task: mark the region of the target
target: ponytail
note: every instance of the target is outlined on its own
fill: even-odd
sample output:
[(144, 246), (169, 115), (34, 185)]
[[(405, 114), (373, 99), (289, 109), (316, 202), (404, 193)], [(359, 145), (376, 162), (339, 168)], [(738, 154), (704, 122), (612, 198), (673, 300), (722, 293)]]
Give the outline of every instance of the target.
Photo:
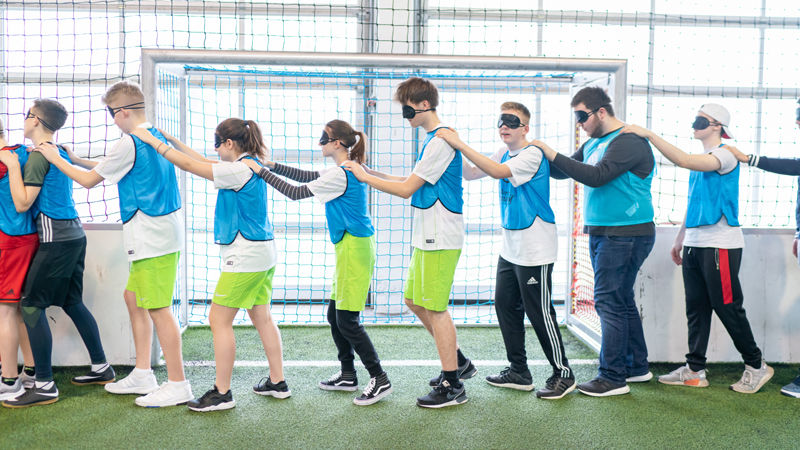
[(258, 160), (263, 160), (267, 159), (267, 151), (260, 128), (256, 122), (252, 120), (244, 120), (236, 118), (230, 118), (223, 121), (217, 126), (216, 131), (224, 142), (229, 139), (237, 142), (242, 152)]
[(339, 140), (348, 150), (348, 159), (363, 165), (366, 161), (366, 155), (367, 145), (366, 136), (363, 132), (354, 130), (350, 124), (341, 120), (334, 120), (327, 123), (326, 127), (330, 129), (332, 135), (331, 139)]

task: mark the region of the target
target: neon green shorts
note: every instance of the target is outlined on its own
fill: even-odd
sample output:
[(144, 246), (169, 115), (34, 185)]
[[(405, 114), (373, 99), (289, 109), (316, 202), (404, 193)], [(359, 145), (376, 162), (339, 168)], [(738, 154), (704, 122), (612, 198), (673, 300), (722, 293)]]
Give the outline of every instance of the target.
[(435, 311), (446, 311), (449, 304), (450, 295), (456, 268), (461, 253), (461, 249), (426, 251), (414, 248), (405, 285), (405, 298), (412, 299), (415, 305), (421, 306), (428, 310)]
[(376, 261), (376, 247), (374, 235), (369, 237), (357, 237), (345, 232), (342, 240), (335, 244), (336, 265), (332, 285), (331, 299), (335, 301), (336, 309), (359, 312), (364, 310)]
[(273, 279), (275, 266), (267, 271), (259, 272), (248, 272), (244, 273), (234, 272), (222, 272), (214, 293), (213, 302), (219, 305), (239, 309), (239, 308), (250, 309), (254, 306), (259, 305), (267, 305), (270, 303), (273, 289)]
[(166, 255), (134, 261), (131, 264), (128, 282), (125, 289), (136, 294), (137, 306), (147, 309), (157, 309), (172, 306), (172, 301), (180, 252), (175, 252)]

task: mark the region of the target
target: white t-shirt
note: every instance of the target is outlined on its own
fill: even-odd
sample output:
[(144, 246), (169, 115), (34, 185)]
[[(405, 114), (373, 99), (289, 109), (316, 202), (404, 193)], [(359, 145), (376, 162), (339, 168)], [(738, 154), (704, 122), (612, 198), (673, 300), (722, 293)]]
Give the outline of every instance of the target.
[[(528, 228), (520, 230), (511, 230), (503, 229), (503, 245), (501, 249), (500, 256), (511, 263), (522, 266), (539, 266), (553, 263), (557, 260), (558, 246), (557, 230), (555, 224), (546, 222), (540, 217), (536, 217), (533, 224)], [(524, 149), (509, 152), (510, 159), (503, 163), (509, 167), (512, 175), (508, 180), (514, 187), (518, 187), (530, 181), (538, 171), (544, 154), (537, 148), (532, 146)], [(509, 147), (503, 146), (490, 157), (499, 164)]]
[[(729, 226), (724, 215), (717, 224), (701, 226), (686, 229), (683, 245), (692, 247), (707, 248), (736, 249), (744, 247), (744, 239), (740, 226)], [(705, 153), (714, 155), (720, 162), (721, 167), (716, 171), (721, 175), (726, 174), (736, 169), (738, 161), (734, 155), (728, 150), (721, 147), (715, 147), (706, 151)]]
[[(137, 211), (130, 221), (123, 224), (123, 234), (125, 247), (129, 262), (161, 256), (182, 250), (184, 239), (184, 226), (181, 212), (178, 210), (167, 215), (155, 217), (149, 216), (141, 211)], [(132, 136), (123, 136), (93, 170), (110, 184), (116, 184), (134, 167), (136, 152)], [(144, 128), (153, 128), (149, 121), (138, 126)]]
[[(412, 246), (421, 250), (427, 250), (462, 249), (464, 231), (463, 215), (450, 212), (440, 201), (436, 201), (432, 207), (425, 209), (414, 208), (414, 215), (412, 225)], [(422, 159), (418, 161), (412, 173), (433, 185), (439, 180), (455, 157), (461, 157), (454, 149), (441, 138), (434, 137), (428, 143), (424, 150)]]
[(345, 193), (348, 186), (348, 181), (346, 171), (339, 166), (319, 171), (320, 176), (306, 185), (320, 203), (326, 203), (335, 199), (341, 196)]
[[(231, 244), (219, 246), (222, 260), (222, 272), (261, 272), (269, 270), (277, 264), (277, 250), (274, 240), (264, 241), (250, 241), (239, 233)], [(247, 184), (253, 175), (253, 171), (240, 160), (248, 155), (243, 154), (234, 162), (220, 162), (211, 166), (214, 179), (214, 188), (221, 189), (239, 190)], [(259, 183), (264, 181), (260, 180), (254, 180)]]

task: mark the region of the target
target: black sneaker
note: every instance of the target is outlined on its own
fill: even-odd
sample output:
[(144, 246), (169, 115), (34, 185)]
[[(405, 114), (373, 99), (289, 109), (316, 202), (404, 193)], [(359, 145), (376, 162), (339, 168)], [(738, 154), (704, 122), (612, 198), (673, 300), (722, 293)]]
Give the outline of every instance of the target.
[(318, 386), (320, 389), (327, 390), (356, 391), (358, 387), (357, 377), (355, 373), (347, 373), (339, 371), (328, 380), (319, 382)]
[(354, 404), (361, 406), (366, 406), (374, 404), (392, 392), (392, 386), (385, 372), (377, 376), (370, 379), (367, 386), (361, 395), (354, 399)]
[(494, 386), (509, 388), (526, 391), (530, 391), (534, 389), (534, 385), (530, 373), (522, 374), (512, 371), (510, 367), (507, 367), (501, 371), (499, 375), (490, 375), (485, 378), (488, 383)]
[(582, 393), (590, 396), (601, 397), (626, 394), (630, 392), (630, 388), (624, 383), (614, 383), (598, 377), (588, 382), (577, 385), (578, 390)]
[(462, 404), (468, 401), (465, 390), (464, 383), (459, 389), (453, 388), (445, 379), (441, 384), (433, 388), (431, 392), (427, 395), (417, 399), (417, 406), (428, 408), (440, 408)]
[(575, 378), (564, 378), (554, 374), (546, 382), (545, 388), (541, 389), (536, 392), (536, 396), (539, 398), (548, 399), (558, 399), (562, 398), (569, 393), (573, 391), (576, 387)]
[[(468, 357), (466, 363), (462, 366), (457, 367), (457, 374), (460, 381), (464, 381), (473, 377), (478, 373), (477, 368), (474, 366)], [(433, 387), (440, 385), (443, 380), (443, 373), (440, 372), (438, 376), (431, 379), (429, 383), (430, 386)]]
[(291, 396), (291, 392), (288, 387), (287, 383), (283, 380), (277, 383), (273, 383), (269, 377), (265, 377), (258, 384), (254, 386), (253, 391), (259, 395), (270, 396), (280, 399), (284, 399)]
[(115, 381), (115, 373), (113, 369), (110, 365), (106, 364), (104, 368), (97, 372), (91, 371), (83, 376), (76, 377), (71, 380), (72, 384), (77, 385), (94, 385), (92, 384), (104, 385)]
[(234, 408), (236, 403), (232, 396), (232, 390), (230, 389), (224, 394), (220, 393), (216, 385), (214, 385), (213, 389), (206, 392), (203, 396), (198, 399), (191, 400), (187, 404), (190, 410), (200, 412), (207, 412), (212, 411), (225, 410)]
[(14, 399), (7, 400), (2, 403), (3, 406), (9, 408), (22, 408), (50, 404), (55, 403), (58, 399), (58, 390), (54, 381), (50, 381), (40, 388), (34, 388), (26, 390), (25, 393)]

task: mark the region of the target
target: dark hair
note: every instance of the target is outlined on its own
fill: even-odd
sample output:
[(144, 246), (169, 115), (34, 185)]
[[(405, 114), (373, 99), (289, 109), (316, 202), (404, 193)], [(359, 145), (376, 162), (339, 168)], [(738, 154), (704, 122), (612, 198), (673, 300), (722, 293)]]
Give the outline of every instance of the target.
[(235, 142), (237, 142), (242, 151), (257, 159), (262, 160), (267, 158), (267, 151), (263, 139), (261, 131), (258, 125), (255, 121), (251, 120), (246, 121), (238, 118), (229, 118), (222, 121), (216, 128), (216, 132), (220, 137), (223, 142), (229, 139)]
[(340, 140), (344, 146), (349, 149), (348, 155), (348, 159), (356, 162), (362, 164), (366, 162), (366, 136), (362, 131), (357, 131), (347, 122), (340, 120), (332, 120), (325, 125), (330, 129), (332, 136), (330, 136), (330, 140)]
[(573, 98), (570, 106), (575, 107), (582, 103), (591, 111), (594, 111), (602, 107), (610, 116), (614, 117), (614, 113), (610, 98), (603, 88), (597, 87), (585, 87), (578, 92)]
[(430, 108), (437, 108), (439, 100), (437, 87), (433, 83), (425, 79), (417, 77), (412, 77), (399, 84), (394, 96), (394, 100), (400, 103), (409, 103), (418, 104), (424, 101), (428, 101)]
[(33, 101), (33, 107), (36, 108), (36, 116), (40, 117), (40, 121), (44, 121), (54, 132), (62, 128), (65, 123), (68, 116), (68, 113), (65, 107), (57, 101), (50, 99), (38, 98)]

